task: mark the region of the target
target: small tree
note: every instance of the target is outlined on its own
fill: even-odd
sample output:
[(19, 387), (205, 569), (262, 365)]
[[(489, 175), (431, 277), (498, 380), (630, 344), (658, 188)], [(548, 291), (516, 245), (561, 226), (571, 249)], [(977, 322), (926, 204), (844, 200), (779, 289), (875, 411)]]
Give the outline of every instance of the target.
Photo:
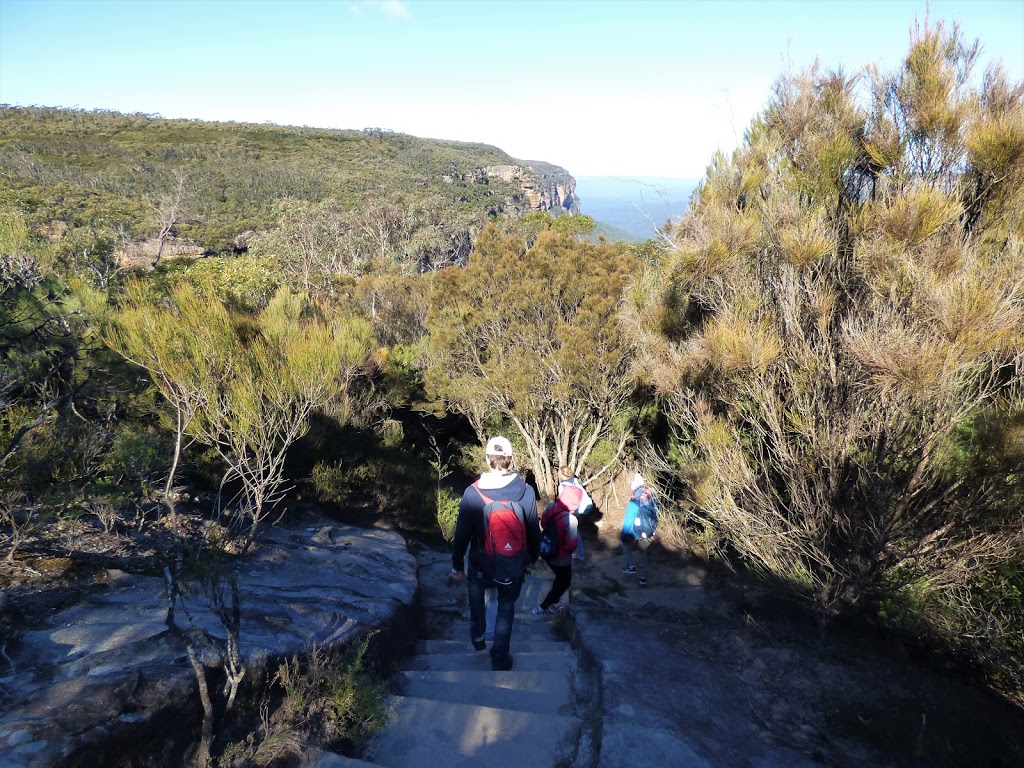
[(184, 434), (212, 447), (228, 466), (224, 482), (236, 479), (241, 483), (242, 514), (248, 519), (248, 535), (251, 540), (284, 490), (284, 461), (288, 450), (308, 429), (310, 415), (344, 393), (372, 351), (369, 324), (361, 320), (327, 322), (305, 314), (303, 298), (282, 289), (255, 318), (235, 317), (218, 301), (204, 296), (187, 283), (178, 286), (159, 312), (146, 297), (145, 289), (137, 286), (128, 291), (111, 328), (111, 342), (123, 355), (146, 368), (171, 407), (177, 436), (175, 455), (177, 461)]
[(174, 171), (172, 184), (170, 188), (156, 197), (147, 199), (147, 203), (155, 218), (158, 229), (157, 236), (157, 251), (153, 263), (154, 267), (160, 262), (166, 242), (172, 232), (181, 220), (184, 214), (189, 201), (190, 192), (188, 171), (179, 168)]
[(596, 229), (597, 225), (595, 221), (592, 217), (585, 215), (580, 214), (576, 215), (561, 216), (553, 220), (551, 224), (551, 229), (555, 231), (574, 237), (576, 239), (585, 239)]
[[(222, 481), (238, 480), (241, 486), (240, 520), (245, 522), (241, 551), (244, 555), (285, 490), (284, 461), (289, 448), (308, 430), (310, 415), (344, 395), (372, 350), (367, 322), (317, 319), (302, 298), (282, 289), (256, 317), (232, 315), (219, 300), (198, 292), (190, 282), (181, 282), (167, 299), (154, 301), (142, 284), (131, 285), (110, 325), (109, 341), (126, 357), (144, 367), (170, 407), (175, 437), (174, 459), (164, 494), (174, 518), (173, 480), (186, 436), (210, 446), (220, 455), (228, 469)], [(230, 710), (246, 673), (240, 648), (240, 611), (237, 570), (223, 567), (224, 542), (203, 541), (194, 548), (193, 568), (227, 635), (223, 650), (225, 676), (223, 710)], [(185, 552), (180, 547), (174, 562), (168, 565), (168, 628), (182, 638), (198, 681), (204, 716), (196, 764), (209, 764), (216, 711), (199, 648), (214, 641), (199, 629), (183, 630), (174, 621)]]
[(441, 271), (435, 277), (428, 327), (425, 382), (430, 392), (469, 419), (482, 442), (486, 439), (489, 419), (510, 424), (517, 432), (540, 487), (554, 491), (559, 465), (585, 466), (588, 482), (603, 474), (618, 460), (632, 435), (633, 385), (628, 373), (633, 351), (614, 320), (619, 299), (634, 261), (617, 248), (578, 242), (565, 234), (543, 232), (528, 251), (517, 236), (501, 236), (492, 228), (482, 235), (466, 269)]

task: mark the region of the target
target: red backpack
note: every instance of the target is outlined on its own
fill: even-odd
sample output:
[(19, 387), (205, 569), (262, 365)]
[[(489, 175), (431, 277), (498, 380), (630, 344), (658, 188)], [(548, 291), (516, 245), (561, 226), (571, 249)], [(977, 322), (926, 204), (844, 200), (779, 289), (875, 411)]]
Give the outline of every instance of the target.
[(483, 573), (486, 578), (503, 585), (511, 584), (524, 574), (528, 558), (525, 515), (522, 505), (515, 501), (489, 498), (480, 488), (478, 483), (473, 483), (485, 504), (483, 512), (484, 530), (484, 542)]

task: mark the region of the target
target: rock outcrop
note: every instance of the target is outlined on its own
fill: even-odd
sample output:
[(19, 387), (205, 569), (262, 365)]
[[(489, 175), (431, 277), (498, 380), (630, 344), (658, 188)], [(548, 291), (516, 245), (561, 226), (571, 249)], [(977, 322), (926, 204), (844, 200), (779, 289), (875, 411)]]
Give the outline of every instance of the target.
[(514, 189), (505, 196), (501, 211), (519, 217), (535, 212), (548, 212), (554, 215), (574, 215), (580, 213), (580, 203), (575, 194), (576, 181), (565, 169), (548, 163), (527, 161), (521, 161), (517, 164), (499, 164), (473, 168), (467, 173), (460, 173), (455, 169), (441, 178), (448, 184), (458, 181), (476, 184), (490, 184), (492, 179), (499, 179)]
[[(488, 166), (482, 170), (489, 177), (497, 177), (520, 188), (531, 212), (536, 211), (547, 211), (557, 215), (562, 214), (574, 215), (579, 213), (579, 201), (575, 194), (575, 179), (563, 169), (549, 164), (539, 163), (521, 165), (498, 165)], [(507, 200), (506, 202), (514, 206), (517, 201)]]
[[(106, 586), (94, 590), (83, 601), (49, 615), (41, 625), (28, 629), (11, 655), (12, 672), (1, 680), (5, 711), (0, 715), (0, 766), (47, 768), (123, 763), (126, 756), (144, 754), (153, 765), (176, 765), (195, 739), (201, 715), (198, 687), (183, 642), (165, 626), (167, 609), (163, 579), (109, 571)], [(241, 615), (240, 644), (250, 683), (283, 658), (307, 653), (313, 644), (322, 648), (344, 646), (378, 627), (391, 646), (380, 650), (390, 656), (402, 652), (401, 643), (415, 640), (416, 562), (397, 532), (356, 529), (321, 520), (301, 528), (275, 528), (264, 538), (239, 575)], [(226, 633), (198, 589), (191, 590), (177, 610), (177, 625), (187, 631), (202, 630), (221, 639)], [(216, 653), (203, 663), (216, 669)]]
[[(160, 250), (160, 244), (158, 238), (151, 238), (143, 241), (129, 243), (124, 247), (115, 251), (115, 257), (118, 265), (127, 268), (150, 267), (157, 262), (157, 255)], [(204, 256), (204, 249), (188, 240), (176, 238), (168, 238), (164, 243), (161, 255), (163, 259), (186, 258), (198, 258)]]

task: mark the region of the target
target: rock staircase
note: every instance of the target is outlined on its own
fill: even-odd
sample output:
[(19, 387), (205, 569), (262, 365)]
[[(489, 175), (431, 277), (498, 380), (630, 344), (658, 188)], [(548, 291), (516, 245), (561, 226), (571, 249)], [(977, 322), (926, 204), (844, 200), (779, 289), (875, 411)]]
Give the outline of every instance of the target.
[(377, 734), (364, 755), (367, 762), (323, 756), (316, 768), (375, 765), (391, 768), (454, 768), (486, 765), (491, 768), (581, 766), (588, 764), (583, 710), (588, 678), (578, 670), (576, 656), (568, 642), (557, 638), (550, 618), (530, 615), (530, 609), (539, 603), (550, 587), (551, 573), (541, 566), (528, 576), (517, 606), (511, 646), (514, 670), (498, 672), (491, 669), (489, 651), (474, 651), (469, 639), (469, 619), (464, 583), (453, 584), (448, 577), (450, 558), (428, 552), (420, 555), (420, 581), (427, 621), (426, 638), (419, 641), (416, 655), (406, 658), (393, 678), (389, 724)]

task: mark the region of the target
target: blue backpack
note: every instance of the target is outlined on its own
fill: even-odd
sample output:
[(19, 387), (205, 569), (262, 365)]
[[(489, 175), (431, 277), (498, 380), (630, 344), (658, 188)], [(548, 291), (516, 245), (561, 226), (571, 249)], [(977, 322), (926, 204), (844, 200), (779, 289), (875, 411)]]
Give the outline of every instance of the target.
[(637, 538), (641, 538), (645, 533), (647, 538), (653, 538), (658, 524), (658, 512), (657, 503), (651, 491), (642, 486), (634, 492), (632, 497), (638, 508), (634, 522), (634, 527)]

